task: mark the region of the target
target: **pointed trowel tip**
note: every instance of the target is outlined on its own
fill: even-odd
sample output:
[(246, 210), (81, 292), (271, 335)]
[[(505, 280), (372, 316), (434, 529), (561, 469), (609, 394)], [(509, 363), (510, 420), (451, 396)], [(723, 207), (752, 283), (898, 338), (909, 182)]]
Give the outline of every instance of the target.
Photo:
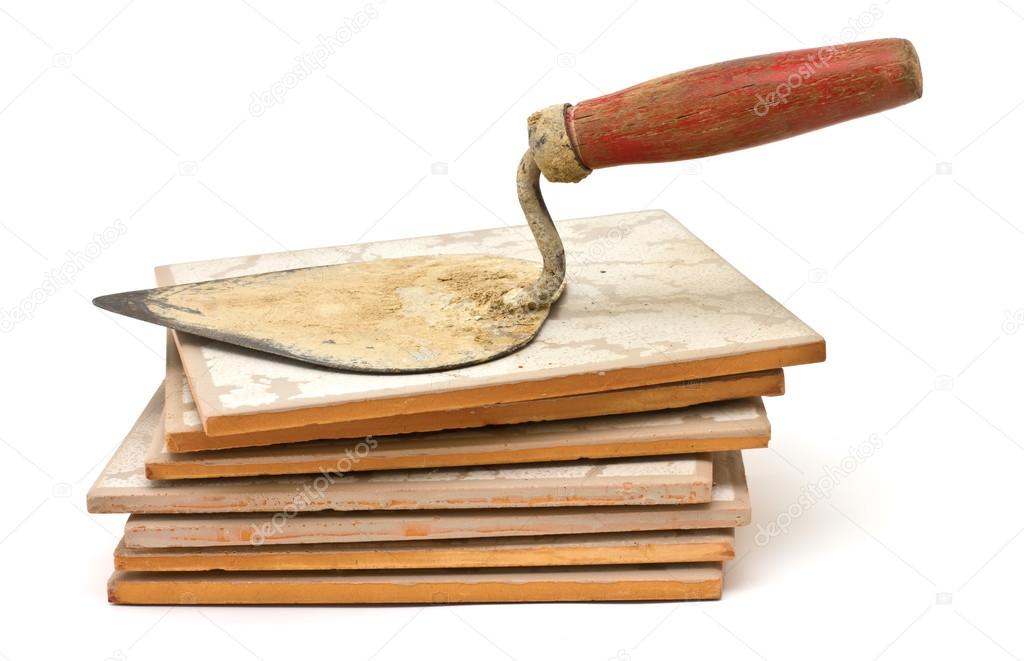
[(126, 316), (145, 320), (149, 317), (148, 312), (147, 300), (148, 290), (134, 291), (105, 295), (94, 298), (92, 302), (95, 306), (108, 311)]

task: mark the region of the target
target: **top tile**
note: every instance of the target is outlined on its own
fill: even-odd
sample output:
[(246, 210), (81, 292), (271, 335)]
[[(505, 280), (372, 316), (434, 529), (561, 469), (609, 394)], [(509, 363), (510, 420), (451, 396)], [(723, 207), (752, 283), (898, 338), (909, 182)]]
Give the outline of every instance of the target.
[[(203, 422), (210, 435), (237, 433), (242, 419), (245, 432), (278, 428), (381, 415), (391, 402), (397, 412), (430, 411), (599, 391), (764, 369), (824, 360), (824, 341), (818, 334), (751, 282), (668, 214), (656, 210), (558, 222), (568, 261), (567, 288), (535, 341), (515, 354), (488, 363), (444, 372), (400, 375), (378, 375), (333, 371), (177, 332), (176, 338)], [(293, 268), (412, 255), (486, 253), (540, 261), (528, 229), (522, 226), (410, 239), (180, 264), (157, 268), (157, 282), (161, 286)]]

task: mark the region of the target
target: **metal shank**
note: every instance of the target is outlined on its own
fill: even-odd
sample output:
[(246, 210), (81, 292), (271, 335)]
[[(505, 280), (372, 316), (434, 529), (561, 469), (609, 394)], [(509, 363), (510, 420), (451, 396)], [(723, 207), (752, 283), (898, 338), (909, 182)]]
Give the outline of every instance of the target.
[(514, 290), (507, 293), (503, 299), (509, 306), (522, 307), (533, 310), (548, 306), (559, 296), (566, 274), (565, 252), (561, 240), (543, 199), (540, 187), (541, 170), (534, 159), (532, 152), (528, 150), (521, 159), (517, 175), (517, 191), (521, 207), (543, 259), (542, 272), (534, 284), (529, 287)]

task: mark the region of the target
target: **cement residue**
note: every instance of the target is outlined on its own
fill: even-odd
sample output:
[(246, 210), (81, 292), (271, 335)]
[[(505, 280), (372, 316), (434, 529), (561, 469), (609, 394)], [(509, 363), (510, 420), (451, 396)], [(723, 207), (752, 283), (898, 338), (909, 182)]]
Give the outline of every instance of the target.
[(168, 288), (154, 293), (145, 303), (147, 310), (174, 328), (270, 352), (301, 357), (317, 364), (368, 371), (423, 371), (479, 362), (510, 352), (532, 340), (546, 317), (548, 308), (537, 309), (509, 308), (501, 297), (512, 289), (531, 287), (541, 270), (537, 263), (486, 255), (454, 255), (389, 259), (279, 272)]

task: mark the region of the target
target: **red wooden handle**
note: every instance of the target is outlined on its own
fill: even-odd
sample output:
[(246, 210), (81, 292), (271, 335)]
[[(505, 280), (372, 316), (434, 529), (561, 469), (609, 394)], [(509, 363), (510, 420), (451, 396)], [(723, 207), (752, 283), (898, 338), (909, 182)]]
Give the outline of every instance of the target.
[(902, 39), (884, 39), (738, 59), (673, 74), (565, 108), (565, 123), (571, 143), (581, 164), (590, 169), (635, 163), (650, 163), (698, 158), (766, 143), (905, 104), (922, 96), (921, 67), (912, 43)]

